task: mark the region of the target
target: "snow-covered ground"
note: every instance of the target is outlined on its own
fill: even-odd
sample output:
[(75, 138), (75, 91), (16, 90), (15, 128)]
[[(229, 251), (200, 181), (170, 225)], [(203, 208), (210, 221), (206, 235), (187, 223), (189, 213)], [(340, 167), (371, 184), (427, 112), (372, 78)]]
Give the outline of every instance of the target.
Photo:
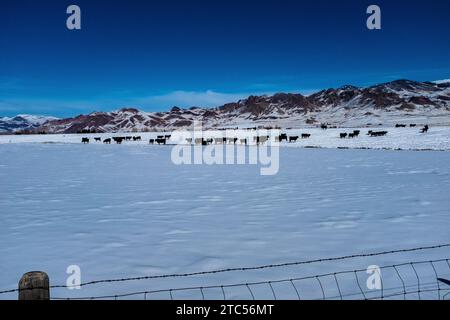
[[(337, 148), (351, 148), (420, 150), (450, 150), (450, 127), (432, 127), (427, 134), (420, 133), (421, 127), (409, 128), (375, 127), (377, 128), (345, 128), (322, 130), (317, 128), (313, 128), (289, 130), (281, 130), (280, 132), (286, 133), (290, 136), (299, 136), (303, 133), (312, 134), (309, 139), (299, 139), (294, 143), (281, 143), (281, 146), (298, 147)], [(168, 135), (172, 134), (171, 132), (159, 133), (126, 133), (78, 134), (31, 135), (0, 135), (0, 144), (15, 143), (72, 143), (80, 144), (83, 137), (89, 137), (91, 144), (103, 144), (94, 141), (94, 137), (100, 137), (103, 139), (118, 136), (142, 136), (142, 141), (132, 141), (124, 142), (124, 144), (139, 145), (147, 145), (150, 139), (154, 139), (159, 135)], [(230, 131), (232, 135), (235, 133), (237, 137), (244, 137), (244, 135), (255, 136), (259, 134), (266, 134), (262, 131)], [(358, 137), (353, 139), (340, 139), (340, 133), (350, 133), (355, 130), (360, 130), (362, 134)], [(225, 136), (225, 131), (206, 131), (203, 133), (205, 138)], [(378, 131), (389, 131), (386, 137), (372, 137), (367, 134), (369, 130)], [(195, 136), (200, 136), (201, 132), (197, 132)], [(173, 144), (175, 141), (168, 141), (168, 144)]]
[[(107, 146), (102, 144), (81, 145), (77, 136), (3, 136), (0, 140), (25, 143), (0, 144), (0, 289), (15, 288), (22, 273), (33, 270), (44, 270), (50, 275), (52, 284), (65, 284), (68, 265), (80, 265), (83, 282), (101, 279), (202, 271), (220, 268), (251, 266), (429, 245), (450, 242), (450, 165), (450, 153), (429, 151), (419, 152), (407, 151), (280, 148), (280, 170), (276, 176), (260, 176), (258, 166), (244, 165), (218, 166), (176, 166), (170, 160), (171, 147), (149, 146), (146, 142)], [(149, 280), (87, 286), (81, 290), (53, 289), (53, 297), (74, 297), (125, 293), (133, 291), (281, 279), (345, 270), (364, 269), (373, 264), (380, 266), (418, 260), (449, 258), (448, 249), (355, 259), (334, 262), (245, 272), (232, 272), (200, 277)], [(421, 136), (409, 129), (395, 130), (395, 139), (360, 137), (360, 146), (371, 141), (378, 147), (428, 148), (449, 149), (448, 128), (433, 128), (430, 134)], [(320, 131), (324, 146), (353, 145), (355, 141), (335, 139), (335, 131)], [(229, 288), (227, 294), (235, 298), (251, 298), (245, 288)], [(267, 287), (254, 288), (257, 298), (271, 299), (273, 295)], [(291, 288), (275, 287), (283, 298), (296, 298)], [(337, 295), (333, 280), (323, 284), (328, 295)], [(201, 298), (199, 291), (184, 294), (176, 293), (175, 298)], [(437, 264), (438, 273), (449, 276), (450, 269), (444, 264)], [(219, 291), (208, 291), (207, 298), (222, 298)], [(302, 294), (314, 292), (313, 298), (321, 298), (315, 282), (315, 289)], [(79, 144), (62, 143), (37, 144), (38, 138), (42, 142), (75, 142)], [(151, 298), (170, 298), (166, 292)], [(17, 298), (15, 293), (0, 298)], [(313, 138), (303, 144), (316, 144)], [(408, 284), (413, 285), (417, 282), (413, 277)]]

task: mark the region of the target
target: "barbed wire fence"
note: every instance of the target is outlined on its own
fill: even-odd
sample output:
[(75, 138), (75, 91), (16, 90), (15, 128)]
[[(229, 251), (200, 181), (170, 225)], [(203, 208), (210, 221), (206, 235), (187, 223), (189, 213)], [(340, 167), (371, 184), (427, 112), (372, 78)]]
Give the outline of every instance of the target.
[[(318, 299), (322, 300), (345, 299), (384, 300), (382, 299), (396, 298), (405, 299), (409, 298), (416, 299), (444, 299), (450, 295), (450, 287), (439, 280), (450, 275), (450, 266), (449, 259), (439, 259), (441, 260), (411, 262), (395, 265), (380, 267), (382, 274), (389, 271), (395, 272), (399, 285), (387, 287), (381, 286), (380, 290), (370, 291), (366, 288), (367, 269), (353, 270), (295, 278), (290, 278), (265, 281), (203, 286), (199, 286), (132, 292), (124, 294), (73, 298), (77, 300), (113, 299), (128, 298), (149, 300), (155, 294), (166, 294), (167, 298), (173, 300), (177, 299), (177, 294), (188, 291), (191, 298), (205, 300), (209, 299), (207, 294), (214, 290), (218, 291), (210, 298), (227, 300), (235, 298), (236, 294), (227, 294), (228, 289), (245, 289), (237, 297), (241, 299), (252, 300), (260, 299), (256, 293), (266, 290), (265, 294), (261, 295), (262, 299), (292, 299), (294, 294), (296, 299), (301, 300), (304, 293), (303, 299)], [(348, 279), (343, 276), (351, 276), (357, 290), (352, 292), (344, 293), (343, 288), (348, 286)], [(448, 272), (440, 276), (436, 270), (436, 264), (445, 263), (448, 268)], [(429, 264), (433, 273), (419, 275), (417, 268)], [(288, 285), (292, 290), (292, 294), (286, 294), (286, 289), (278, 285)], [(330, 280), (334, 281), (334, 289), (324, 283), (330, 284)], [(312, 288), (311, 283), (306, 282), (316, 282), (316, 288)], [(57, 297), (52, 299), (63, 300), (72, 299)], [(409, 272), (414, 275), (416, 279), (410, 279)], [(306, 288), (301, 289), (304, 283)], [(317, 295), (313, 296), (316, 291)]]
[[(117, 300), (124, 299), (143, 300), (160, 299), (175, 300), (179, 299), (200, 300), (355, 300), (383, 300), (387, 299), (404, 300), (410, 299), (450, 300), (450, 255), (439, 259), (420, 260), (381, 266), (374, 271), (379, 273), (380, 287), (374, 289), (369, 286), (369, 273), (367, 268), (326, 273), (298, 277), (280, 278), (271, 280), (225, 283), (197, 286), (172, 287), (152, 290), (141, 290), (115, 294), (84, 296), (54, 296), (52, 300)], [(248, 267), (232, 268), (186, 273), (180, 273), (123, 278), (98, 280), (81, 283), (80, 287), (114, 284), (155, 279), (182, 278), (219, 274), (231, 272), (243, 273), (249, 271), (272, 269), (337, 261), (368, 257), (423, 251), (435, 249), (450, 248), (450, 243), (433, 246), (359, 254), (311, 260)], [(19, 292), (24, 289), (11, 289), (0, 291), (0, 295)], [(71, 288), (66, 285), (51, 285), (51, 289)], [(41, 289), (31, 288), (26, 290)]]

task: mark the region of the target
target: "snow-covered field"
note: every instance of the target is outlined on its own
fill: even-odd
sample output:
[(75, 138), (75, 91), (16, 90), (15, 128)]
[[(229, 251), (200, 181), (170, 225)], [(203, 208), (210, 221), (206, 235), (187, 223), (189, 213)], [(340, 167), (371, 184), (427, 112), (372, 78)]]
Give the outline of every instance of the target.
[[(344, 128), (323, 130), (316, 128), (312, 128), (289, 130), (281, 130), (291, 136), (299, 136), (303, 133), (311, 134), (310, 139), (300, 139), (295, 143), (281, 143), (282, 146), (297, 147), (342, 148), (396, 149), (409, 150), (450, 150), (450, 127), (431, 127), (427, 134), (420, 134), (420, 127), (408, 128), (377, 127), (375, 128)], [(154, 139), (159, 135), (167, 135), (172, 133), (158, 133), (135, 133), (95, 134), (66, 134), (44, 135), (0, 135), (0, 144), (15, 143), (73, 143), (80, 144), (82, 137), (89, 137), (91, 143), (102, 144), (98, 142), (94, 142), (94, 137), (100, 137), (103, 139), (118, 136), (141, 136), (143, 141), (129, 142), (123, 143), (136, 145), (137, 144), (143, 145), (148, 144), (149, 139)], [(340, 133), (350, 133), (354, 130), (360, 130), (361, 134), (358, 138), (350, 139), (340, 139)], [(240, 131), (235, 133), (237, 137), (242, 137), (247, 134), (252, 137), (258, 134), (264, 135), (266, 133), (259, 131)], [(367, 135), (368, 130), (379, 131), (389, 131), (386, 137), (371, 137)], [(205, 138), (214, 137), (220, 137), (226, 134), (224, 131), (207, 131), (203, 134)], [(196, 137), (202, 133), (197, 132)], [(168, 141), (169, 144), (174, 142)], [(232, 130), (230, 134), (234, 134)]]
[[(249, 165), (213, 166), (175, 166), (170, 159), (171, 147), (143, 144), (104, 145), (13, 143), (0, 145), (0, 290), (14, 288), (23, 273), (34, 269), (49, 272), (52, 284), (65, 284), (68, 265), (80, 265), (83, 282), (102, 279), (201, 271), (223, 268), (250, 266), (411, 247), (450, 242), (450, 165), (450, 153), (430, 151), (419, 152), (407, 151), (280, 148), (280, 170), (276, 176), (260, 176), (258, 167)], [(207, 276), (171, 279), (160, 279), (88, 286), (81, 290), (53, 289), (53, 297), (73, 297), (124, 293), (132, 291), (162, 289), (195, 285), (201, 286), (263, 280), (272, 280), (346, 270), (435, 258), (449, 258), (448, 249), (442, 250), (354, 259), (336, 262), (249, 272), (233, 272)], [(235, 289), (226, 293), (234, 297), (249, 298), (248, 291)], [(433, 135), (448, 136), (448, 130), (441, 129), (423, 138), (431, 144)], [(269, 290), (262, 287), (256, 298), (272, 298)], [(275, 288), (291, 299), (292, 289)], [(200, 298), (198, 291), (184, 297), (180, 292), (177, 297)], [(219, 292), (208, 292), (208, 298), (222, 298)], [(438, 272), (449, 275), (450, 271), (444, 264)], [(448, 141), (441, 140), (438, 148), (447, 148)], [(332, 284), (324, 284), (326, 290), (335, 290)], [(152, 298), (170, 298), (167, 293)], [(17, 298), (15, 293), (0, 298)], [(17, 141), (29, 137), (11, 136)]]

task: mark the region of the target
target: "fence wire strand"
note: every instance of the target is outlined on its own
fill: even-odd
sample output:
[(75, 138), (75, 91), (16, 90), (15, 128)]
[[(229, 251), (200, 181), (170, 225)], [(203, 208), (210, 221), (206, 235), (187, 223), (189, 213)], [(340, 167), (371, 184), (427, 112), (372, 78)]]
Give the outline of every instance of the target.
[(402, 284), (404, 293), (404, 300), (406, 300), (406, 288), (405, 283), (398, 270), (396, 266), (393, 266), (394, 269)]
[(339, 285), (339, 281), (338, 281), (336, 273), (335, 272), (334, 277), (336, 284), (339, 294), (341, 300), (343, 300), (343, 298), (341, 290)]
[(290, 278), (290, 283), (291, 283), (295, 291), (299, 301), (300, 299), (301, 301), (301, 298), (299, 292), (296, 287), (293, 280), (291, 279)]

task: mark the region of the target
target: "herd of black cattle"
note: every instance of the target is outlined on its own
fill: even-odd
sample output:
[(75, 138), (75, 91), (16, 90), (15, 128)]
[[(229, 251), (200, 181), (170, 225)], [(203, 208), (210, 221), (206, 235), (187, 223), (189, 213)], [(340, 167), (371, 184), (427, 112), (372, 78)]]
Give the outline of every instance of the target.
[[(222, 137), (220, 138), (211, 138), (207, 139), (203, 138), (198, 138), (194, 139), (190, 138), (186, 138), (186, 143), (191, 144), (194, 142), (197, 145), (224, 144), (236, 144), (240, 141), (240, 144), (246, 145), (250, 142), (247, 138), (243, 139), (235, 138), (236, 137), (230, 138)], [(125, 141), (142, 141), (142, 136), (120, 136), (118, 137), (107, 138), (102, 141), (102, 137), (95, 137), (93, 141), (110, 145), (113, 140), (117, 144), (121, 144)], [(304, 133), (299, 136), (289, 136), (285, 133), (283, 133), (274, 138), (276, 142), (281, 142), (285, 141), (290, 143), (294, 143), (301, 139), (309, 139), (312, 135), (308, 133)], [(155, 139), (149, 139), (149, 144), (165, 145), (172, 135), (160, 135)], [(340, 139), (351, 139), (359, 137), (362, 132), (359, 130), (355, 130), (349, 133), (346, 132), (340, 133)], [(257, 144), (265, 143), (270, 140), (270, 136), (266, 135), (267, 136), (257, 136), (253, 137), (253, 142)], [(386, 131), (377, 131), (369, 130), (367, 135), (373, 137), (380, 137), (385, 136), (390, 132)], [(82, 144), (90, 144), (90, 139), (86, 137), (82, 137)], [(429, 130), (429, 126), (425, 125), (420, 131), (422, 133), (427, 133)], [(396, 124), (395, 128), (406, 128), (408, 125), (400, 124)], [(416, 124), (410, 124), (409, 127), (416, 127)], [(321, 129), (328, 129), (323, 124)]]

